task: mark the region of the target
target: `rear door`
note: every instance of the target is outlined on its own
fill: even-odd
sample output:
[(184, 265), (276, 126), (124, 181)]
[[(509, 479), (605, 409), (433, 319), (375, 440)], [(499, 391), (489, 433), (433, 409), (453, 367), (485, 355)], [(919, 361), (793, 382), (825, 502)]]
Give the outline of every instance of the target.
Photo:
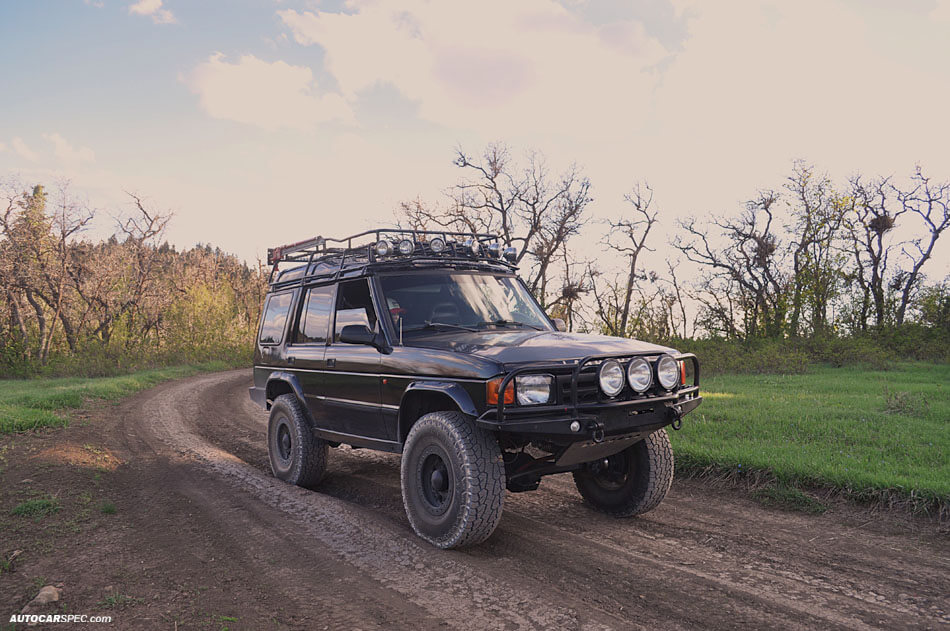
[(381, 413), (381, 380), (380, 376), (381, 354), (375, 347), (361, 344), (349, 344), (340, 342), (340, 333), (345, 325), (362, 324), (377, 332), (380, 327), (368, 279), (362, 279), (340, 282), (337, 289), (333, 336), (325, 354), (327, 369), (323, 402), (327, 426), (343, 433), (387, 440), (394, 440), (383, 421)]
[(329, 336), (335, 290), (334, 285), (313, 286), (303, 290), (296, 325), (286, 352), (288, 364), (296, 375), (304, 393), (309, 408), (318, 426), (328, 428), (322, 395), (326, 389), (326, 371), (325, 354)]

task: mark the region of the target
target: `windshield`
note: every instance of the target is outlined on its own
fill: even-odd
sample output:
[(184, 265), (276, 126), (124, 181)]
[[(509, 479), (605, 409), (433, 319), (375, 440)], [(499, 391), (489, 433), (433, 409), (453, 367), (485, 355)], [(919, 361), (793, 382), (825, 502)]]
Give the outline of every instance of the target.
[(406, 333), (444, 329), (486, 330), (520, 328), (543, 330), (551, 330), (551, 326), (545, 315), (523, 285), (515, 278), (462, 272), (458, 273), (418, 273), (380, 276), (380, 281), (386, 303), (396, 331)]

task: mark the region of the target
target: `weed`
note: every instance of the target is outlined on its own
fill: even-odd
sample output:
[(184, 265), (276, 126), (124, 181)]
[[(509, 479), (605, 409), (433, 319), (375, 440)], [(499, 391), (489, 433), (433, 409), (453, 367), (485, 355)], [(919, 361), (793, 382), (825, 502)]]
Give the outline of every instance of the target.
[(101, 504), (100, 508), (100, 512), (104, 514), (115, 514), (117, 510), (115, 504), (109, 501), (106, 501)]
[(39, 521), (46, 516), (58, 512), (60, 508), (58, 499), (52, 496), (46, 496), (48, 497), (27, 500), (17, 505), (11, 510), (11, 514), (18, 516), (33, 517), (35, 521)]
[(122, 609), (143, 602), (142, 599), (122, 594), (113, 594), (96, 603), (99, 608), (116, 609)]
[(919, 395), (915, 395), (911, 392), (901, 391), (891, 392), (886, 384), (883, 389), (884, 399), (884, 412), (888, 414), (895, 414), (908, 415), (926, 412), (928, 405), (926, 397)]
[(788, 510), (793, 510), (816, 514), (824, 513), (828, 507), (813, 497), (795, 487), (782, 484), (776, 484), (759, 489), (752, 494), (759, 502), (767, 506), (772, 506)]

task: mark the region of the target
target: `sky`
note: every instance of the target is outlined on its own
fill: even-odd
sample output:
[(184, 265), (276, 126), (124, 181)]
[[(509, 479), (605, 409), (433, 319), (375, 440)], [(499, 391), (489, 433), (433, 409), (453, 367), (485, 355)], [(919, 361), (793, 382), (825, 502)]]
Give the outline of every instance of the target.
[[(620, 0), (344, 1), (242, 0), (0, 0), (0, 176), (31, 183), (69, 179), (73, 192), (103, 212), (98, 231), (108, 231), (108, 217), (129, 210), (125, 190), (143, 195), (153, 207), (175, 212), (168, 239), (181, 247), (210, 242), (251, 261), (273, 246), (310, 236), (350, 234), (391, 220), (398, 202), (418, 197), (436, 203), (461, 174), (451, 163), (456, 146), (476, 155), (491, 141), (505, 141), (517, 158), (530, 149), (542, 152), (555, 172), (574, 162), (592, 179), (594, 217), (615, 217), (625, 211), (623, 196), (638, 180), (651, 183), (661, 221), (660, 240), (674, 234), (676, 218), (736, 212), (760, 188), (780, 187), (796, 159), (808, 160), (840, 182), (855, 172), (908, 177), (918, 163), (938, 180), (950, 177), (950, 0), (795, 0), (778, 1)], [(937, 278), (950, 272), (950, 236), (928, 272)], [(596, 243), (595, 227), (584, 238)]]

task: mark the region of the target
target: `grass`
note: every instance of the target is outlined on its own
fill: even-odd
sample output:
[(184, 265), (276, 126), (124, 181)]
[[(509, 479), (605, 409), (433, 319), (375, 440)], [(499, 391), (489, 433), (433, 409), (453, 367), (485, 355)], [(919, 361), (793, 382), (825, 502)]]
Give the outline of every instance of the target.
[(113, 594), (96, 603), (97, 607), (101, 609), (123, 609), (127, 607), (141, 603), (143, 600), (141, 599), (122, 594)]
[(809, 503), (788, 493), (811, 486), (836, 489), (855, 499), (911, 502), (915, 507), (944, 513), (950, 508), (950, 377), (950, 364), (901, 363), (886, 371), (854, 367), (816, 366), (802, 375), (719, 375), (703, 380), (704, 403), (685, 419), (682, 432), (671, 432), (679, 469), (687, 473), (767, 474), (774, 479), (773, 490), (761, 490), (759, 499), (790, 505)]
[(59, 501), (54, 497), (48, 496), (41, 498), (36, 498), (24, 501), (16, 506), (11, 510), (11, 514), (17, 516), (32, 517), (35, 521), (39, 521), (44, 517), (60, 510), (60, 506)]
[(231, 366), (223, 362), (209, 362), (209, 363), (148, 370), (122, 376), (89, 378), (82, 377), (44, 378), (21, 380), (0, 380), (0, 434), (26, 431), (46, 427), (65, 427), (68, 423), (67, 411), (81, 407), (91, 400), (116, 400), (168, 380), (189, 376), (201, 372), (227, 369)]
[(104, 501), (100, 506), (100, 512), (103, 514), (115, 514), (117, 511), (116, 507), (114, 503), (109, 501)]

